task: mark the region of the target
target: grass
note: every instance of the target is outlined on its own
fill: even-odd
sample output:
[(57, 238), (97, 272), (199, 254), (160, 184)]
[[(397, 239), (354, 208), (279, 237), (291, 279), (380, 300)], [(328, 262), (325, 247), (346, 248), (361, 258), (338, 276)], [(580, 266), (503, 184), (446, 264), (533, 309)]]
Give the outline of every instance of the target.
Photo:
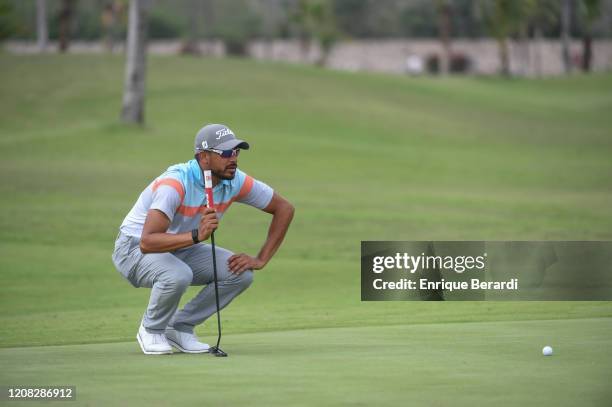
[[(112, 56), (0, 56), (0, 322), (4, 327), (0, 340), (3, 384), (74, 383), (84, 404), (165, 404), (162, 393), (192, 404), (202, 400), (218, 404), (398, 404), (413, 399), (415, 404), (602, 405), (611, 398), (602, 385), (611, 366), (609, 353), (598, 354), (610, 336), (612, 305), (608, 302), (363, 303), (359, 301), (359, 249), (361, 240), (607, 240), (611, 239), (612, 176), (612, 74), (535, 81), (486, 78), (410, 78), (336, 72), (304, 67), (239, 60), (152, 57), (149, 62), (147, 124), (143, 129), (119, 124), (123, 60)], [(225, 349), (233, 355), (225, 361), (181, 355), (153, 360), (139, 355), (133, 337), (148, 297), (147, 289), (134, 289), (115, 272), (110, 257), (117, 228), (143, 188), (169, 165), (190, 159), (193, 134), (205, 122), (226, 122), (254, 147), (240, 157), (241, 168), (268, 183), (297, 206), (296, 218), (285, 243), (270, 265), (256, 275), (255, 284), (223, 313)], [(217, 243), (237, 252), (256, 253), (264, 238), (269, 217), (236, 204), (223, 219)], [(543, 360), (538, 353), (545, 343), (561, 350), (552, 358)], [(211, 341), (215, 324), (206, 324), (197, 331)], [(212, 392), (211, 380), (224, 391)]]
[[(612, 330), (609, 318), (572, 320), (406, 325), (374, 327), (331, 328), (230, 335), (224, 343), (225, 350), (231, 350), (228, 358), (222, 359), (204, 355), (175, 354), (171, 356), (143, 357), (136, 343), (99, 344), (6, 349), (0, 350), (0, 363), (13, 367), (9, 375), (3, 371), (0, 377), (3, 383), (14, 384), (17, 377), (21, 383), (60, 383), (77, 387), (77, 402), (82, 405), (198, 405), (204, 403), (215, 405), (309, 406), (314, 405), (441, 405), (470, 406), (482, 404), (483, 400), (498, 405), (553, 405), (558, 406), (605, 405), (612, 397), (607, 380), (612, 372), (612, 351), (608, 345)], [(542, 357), (541, 348), (552, 337), (555, 341), (554, 356)]]

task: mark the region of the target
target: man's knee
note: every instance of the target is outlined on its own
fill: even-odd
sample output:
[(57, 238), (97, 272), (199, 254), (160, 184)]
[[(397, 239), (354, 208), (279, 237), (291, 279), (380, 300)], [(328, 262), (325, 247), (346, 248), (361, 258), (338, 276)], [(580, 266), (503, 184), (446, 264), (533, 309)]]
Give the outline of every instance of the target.
[(247, 270), (237, 276), (237, 283), (241, 288), (242, 290), (246, 289), (252, 284), (253, 280), (253, 274), (254, 274), (252, 270)]
[(224, 280), (219, 282), (220, 284), (228, 286), (237, 287), (242, 291), (248, 288), (252, 284), (253, 280), (253, 270), (247, 270), (239, 274), (232, 273), (228, 271), (227, 273), (228, 277)]
[(189, 267), (185, 265), (185, 267), (178, 267), (163, 274), (163, 276), (160, 280), (166, 285), (170, 288), (179, 291), (183, 291), (187, 289), (191, 283), (193, 279), (193, 272)]

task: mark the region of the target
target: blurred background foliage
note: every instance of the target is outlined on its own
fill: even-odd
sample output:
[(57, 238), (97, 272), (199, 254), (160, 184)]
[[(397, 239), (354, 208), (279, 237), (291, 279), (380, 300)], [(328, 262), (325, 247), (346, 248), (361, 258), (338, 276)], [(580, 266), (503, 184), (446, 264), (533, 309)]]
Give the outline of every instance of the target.
[[(250, 39), (321, 37), (323, 43), (332, 41), (337, 36), (348, 38), (428, 38), (438, 36), (438, 8), (441, 1), (416, 0), (151, 0), (149, 28), (150, 39), (193, 38), (220, 39), (230, 44)], [(559, 1), (543, 0), (448, 0), (453, 38), (478, 38), (492, 36), (489, 11), (499, 6), (504, 9), (504, 17), (508, 19), (511, 36), (519, 36), (521, 27), (529, 34), (540, 29), (544, 37), (558, 37), (560, 32)], [(127, 0), (47, 0), (50, 39), (58, 39), (61, 12), (68, 4), (72, 11), (71, 26), (71, 38), (78, 40), (94, 40), (105, 36), (104, 13), (112, 4), (117, 12), (117, 36), (124, 36), (127, 22)], [(612, 36), (612, 0), (571, 0), (572, 36), (579, 37), (587, 30), (596, 38)], [(0, 38), (36, 39), (36, 2), (32, 0), (0, 0)]]

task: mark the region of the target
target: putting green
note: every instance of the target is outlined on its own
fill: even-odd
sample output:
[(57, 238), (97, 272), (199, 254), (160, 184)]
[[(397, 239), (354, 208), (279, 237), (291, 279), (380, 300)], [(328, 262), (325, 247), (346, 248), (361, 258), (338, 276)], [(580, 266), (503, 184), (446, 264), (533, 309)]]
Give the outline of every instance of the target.
[[(66, 55), (15, 56), (1, 53), (0, 102), (0, 320), (0, 384), (29, 385), (76, 384), (79, 405), (317, 405), (611, 405), (606, 385), (611, 373), (612, 302), (544, 302), (360, 303), (360, 240), (610, 240), (612, 236), (610, 175), (612, 171), (612, 74), (536, 80), (481, 78), (414, 78), (342, 72), (237, 59), (150, 57), (148, 66), (146, 127), (140, 128), (118, 124), (125, 61), (120, 56)], [(226, 122), (254, 148), (239, 157), (244, 171), (270, 184), (296, 205), (296, 218), (276, 258), (256, 276), (254, 286), (223, 311), (225, 361), (201, 355), (144, 357), (133, 339), (150, 291), (132, 288), (114, 269), (110, 257), (117, 228), (143, 188), (168, 165), (189, 159), (194, 132), (205, 122)], [(219, 245), (238, 252), (257, 253), (264, 239), (270, 217), (236, 204), (224, 218), (217, 236)], [(212, 341), (216, 325), (208, 323), (197, 331)], [(540, 351), (548, 343), (556, 349), (553, 358), (542, 358)], [(182, 301), (192, 298), (198, 288), (193, 286)]]
[[(215, 358), (209, 355), (146, 356), (141, 353), (136, 342), (1, 349), (0, 358), (3, 368), (1, 382), (12, 384), (76, 385), (79, 404), (94, 405), (247, 405), (251, 406), (324, 405), (480, 405), (599, 406), (612, 399), (608, 381), (612, 374), (612, 348), (608, 345), (612, 332), (612, 318), (594, 319), (412, 325), (373, 327), (316, 329), (231, 335), (224, 338), (223, 347), (231, 356), (227, 358)], [(556, 350), (552, 357), (541, 356), (541, 348), (548, 343)]]

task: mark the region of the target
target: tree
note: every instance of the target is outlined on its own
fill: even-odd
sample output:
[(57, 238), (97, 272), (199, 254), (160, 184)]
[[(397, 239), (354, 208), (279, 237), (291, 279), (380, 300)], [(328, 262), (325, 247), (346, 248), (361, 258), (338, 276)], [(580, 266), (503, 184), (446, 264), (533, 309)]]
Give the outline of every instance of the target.
[(534, 58), (535, 72), (536, 76), (541, 76), (542, 72), (542, 55), (541, 45), (543, 36), (544, 28), (551, 26), (557, 23), (559, 19), (559, 5), (558, 0), (523, 0), (524, 5), (523, 9), (526, 16), (525, 22), (521, 24), (526, 32), (530, 26), (533, 31), (533, 38), (536, 44)]
[(260, 36), (261, 19), (254, 9), (252, 1), (244, 0), (235, 0), (231, 1), (223, 0), (217, 0), (213, 5), (215, 14), (212, 29), (212, 35), (221, 39), (224, 43), (227, 54), (237, 56), (242, 56), (247, 55), (249, 39)]
[(188, 12), (187, 19), (188, 20), (186, 37), (182, 41), (180, 51), (181, 54), (187, 54), (196, 55), (200, 54), (199, 45), (198, 43), (200, 35), (199, 30), (199, 21), (201, 18), (201, 10), (202, 2), (199, 0), (190, 0), (186, 5), (188, 6), (184, 9)]
[(601, 0), (581, 0), (581, 16), (583, 21), (582, 40), (583, 50), (582, 61), (582, 65), (581, 67), (584, 72), (588, 72), (591, 70), (592, 56), (592, 23), (600, 16), (601, 10)]
[(101, 16), (101, 27), (103, 31), (104, 40), (102, 40), (107, 51), (112, 52), (114, 47), (118, 29), (118, 24), (124, 15), (124, 5), (122, 1), (116, 0), (111, 0), (104, 5)]
[(487, 27), (490, 32), (496, 39), (498, 44), (500, 63), (500, 73), (505, 76), (510, 76), (510, 59), (508, 47), (508, 37), (512, 34), (516, 32), (522, 19), (524, 18), (522, 1), (508, 0), (481, 0), (480, 4)]
[[(333, 11), (336, 17), (336, 21), (339, 28), (346, 34), (353, 37), (368, 37), (372, 35), (371, 22), (377, 18), (375, 14), (381, 11), (380, 4), (376, 5), (371, 4), (371, 0), (333, 0)], [(385, 2), (384, 8), (391, 8), (389, 2)]]
[(299, 0), (294, 14), (292, 19), (298, 25), (299, 31), (299, 35), (306, 51), (311, 40), (316, 39), (320, 46), (321, 50), (321, 54), (316, 63), (317, 65), (324, 66), (333, 46), (338, 38), (338, 31), (336, 25), (334, 13), (330, 2), (326, 0)]
[(72, 17), (74, 13), (74, 8), (75, 0), (62, 0), (62, 6), (59, 13), (59, 50), (63, 53), (67, 51), (69, 47), (71, 33), (72, 23)]
[(443, 54), (440, 60), (440, 72), (444, 75), (448, 74), (450, 70), (451, 60), (451, 7), (448, 0), (437, 0), (436, 5), (438, 16), (438, 32), (441, 43), (442, 44)]
[(48, 41), (47, 11), (46, 10), (46, 0), (37, 0), (36, 7), (37, 17), (36, 21), (37, 27), (37, 45), (40, 52), (44, 52), (46, 48)]
[(264, 46), (263, 51), (266, 59), (273, 59), (273, 39), (278, 36), (288, 35), (287, 31), (288, 27), (287, 14), (287, 8), (289, 5), (283, 0), (251, 0), (249, 4), (255, 15), (260, 17), (261, 21), (260, 26), (260, 35), (264, 41)]
[(571, 0), (562, 0), (561, 9), (561, 31), (562, 59), (565, 73), (567, 74), (571, 72), (572, 68), (572, 64), (570, 52), (570, 35), (571, 29), (570, 25), (571, 17)]
[(17, 22), (16, 24), (14, 5), (7, 0), (0, 0), (0, 42), (14, 35), (17, 31)]
[(129, 16), (127, 40), (127, 50), (125, 80), (122, 111), (121, 117), (124, 122), (140, 124), (144, 124), (144, 112), (145, 94), (147, 31), (148, 13), (148, 0), (131, 0), (129, 8)]

